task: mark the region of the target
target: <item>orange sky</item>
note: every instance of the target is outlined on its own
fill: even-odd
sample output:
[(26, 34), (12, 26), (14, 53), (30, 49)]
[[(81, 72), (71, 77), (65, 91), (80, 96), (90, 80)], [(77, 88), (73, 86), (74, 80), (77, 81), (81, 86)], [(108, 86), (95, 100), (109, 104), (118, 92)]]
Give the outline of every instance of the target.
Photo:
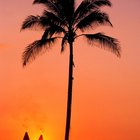
[[(108, 34), (119, 39), (121, 43), (122, 51), (122, 56), (120, 59), (111, 53), (97, 48), (88, 46), (83, 38), (75, 43), (75, 62), (74, 77), (73, 98), (71, 132), (71, 140), (140, 140), (140, 57), (140, 43), (139, 39), (140, 29), (140, 0), (135, 0), (131, 1), (125, 0), (112, 0), (113, 7), (107, 9), (114, 27), (115, 28), (98, 28), (99, 31), (104, 31)], [(68, 61), (68, 47), (65, 53), (60, 54), (60, 45), (59, 43), (53, 47), (45, 54), (39, 57), (33, 62), (25, 68), (22, 67), (21, 62), (21, 55), (25, 46), (41, 36), (41, 32), (31, 31), (26, 31), (20, 32), (20, 27), (23, 20), (30, 14), (39, 14), (43, 8), (40, 5), (32, 6), (32, 0), (13, 0), (0, 1), (0, 84), (0, 139), (9, 140), (22, 140), (25, 131), (28, 131), (31, 138), (31, 140), (36, 140), (42, 132), (45, 140), (60, 140), (64, 139), (65, 119), (65, 115), (67, 96)]]

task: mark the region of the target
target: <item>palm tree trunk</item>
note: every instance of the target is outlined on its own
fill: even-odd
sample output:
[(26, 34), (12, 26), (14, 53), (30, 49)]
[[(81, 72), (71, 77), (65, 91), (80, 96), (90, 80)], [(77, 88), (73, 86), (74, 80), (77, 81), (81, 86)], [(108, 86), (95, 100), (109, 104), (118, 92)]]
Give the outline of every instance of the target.
[(72, 91), (73, 77), (73, 42), (69, 42), (70, 51), (69, 62), (69, 71), (68, 86), (68, 95), (67, 106), (67, 110), (66, 123), (65, 138), (65, 140), (69, 140), (70, 126), (71, 116), (71, 112), (72, 98)]

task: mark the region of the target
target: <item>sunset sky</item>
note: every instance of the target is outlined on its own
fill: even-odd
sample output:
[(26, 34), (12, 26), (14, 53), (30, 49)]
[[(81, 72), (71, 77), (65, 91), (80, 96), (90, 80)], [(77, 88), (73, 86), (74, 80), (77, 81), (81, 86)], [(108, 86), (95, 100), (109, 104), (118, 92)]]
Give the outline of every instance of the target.
[[(96, 31), (101, 31), (109, 35), (119, 39), (122, 49), (122, 54), (121, 58), (118, 58), (113, 54), (107, 51), (94, 47), (88, 46), (85, 39), (82, 38), (76, 41), (74, 45), (74, 60), (75, 64), (74, 73), (73, 99), (72, 110), (72, 118), (71, 125), (70, 140), (140, 140), (140, 0), (110, 0), (113, 4), (112, 8), (104, 8), (109, 14), (114, 27), (115, 28), (105, 27), (98, 27)], [(23, 69), (21, 58), (25, 47), (33, 41), (41, 37), (42, 31), (36, 31), (30, 30), (20, 32), (21, 25), (24, 19), (29, 15), (34, 14), (36, 15), (41, 13), (44, 8), (40, 5), (32, 5), (33, 0), (0, 0), (0, 140), (22, 140), (25, 131), (28, 131), (31, 140), (37, 140), (42, 133), (45, 140), (64, 140), (66, 105), (67, 99), (68, 61), (69, 52), (68, 47), (62, 55), (60, 52), (60, 42), (59, 42), (44, 54), (40, 56), (26, 67)], [(78, 4), (81, 0), (77, 0)]]

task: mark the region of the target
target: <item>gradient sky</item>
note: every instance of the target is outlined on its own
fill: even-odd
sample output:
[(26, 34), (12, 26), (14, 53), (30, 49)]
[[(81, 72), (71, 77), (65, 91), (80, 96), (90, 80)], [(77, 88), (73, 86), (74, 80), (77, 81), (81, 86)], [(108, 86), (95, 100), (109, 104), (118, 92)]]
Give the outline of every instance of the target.
[[(114, 27), (114, 28), (107, 27), (103, 28), (98, 28), (98, 31), (104, 31), (108, 34), (119, 39), (121, 43), (122, 51), (122, 57), (119, 59), (112, 53), (93, 47), (87, 45), (84, 39), (80, 39), (75, 42), (75, 55), (74, 57), (76, 66), (74, 70), (73, 104), (72, 107), (71, 140), (140, 140), (140, 42), (139, 38), (140, 32), (140, 0), (111, 0), (113, 4), (113, 8), (106, 8), (109, 14)], [(28, 15), (41, 13), (42, 7), (38, 5), (32, 6), (32, 0), (5, 0), (7, 1), (1, 0), (0, 3), (0, 139), (9, 140), (22, 140), (25, 131), (28, 131), (31, 140), (36, 140), (42, 132), (45, 140), (60, 140), (64, 139), (65, 117), (67, 94), (68, 64), (68, 47), (65, 53), (60, 54), (60, 43), (56, 44), (54, 47), (31, 63), (25, 68), (22, 67), (21, 60), (21, 56), (25, 46), (26, 46), (34, 40), (39, 38), (42, 32), (38, 31), (26, 31), (20, 32), (21, 23)]]

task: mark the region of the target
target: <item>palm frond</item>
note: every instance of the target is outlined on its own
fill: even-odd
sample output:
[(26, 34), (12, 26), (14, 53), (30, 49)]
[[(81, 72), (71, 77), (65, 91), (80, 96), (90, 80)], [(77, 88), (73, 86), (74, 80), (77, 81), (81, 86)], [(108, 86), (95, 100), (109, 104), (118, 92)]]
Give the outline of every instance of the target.
[(55, 25), (52, 25), (48, 28), (47, 28), (42, 36), (42, 39), (45, 39), (50, 38), (55, 34), (65, 33), (66, 32), (64, 28), (60, 26), (53, 24)]
[(64, 52), (66, 46), (68, 42), (68, 34), (66, 33), (62, 40), (61, 45), (61, 53)]
[(98, 47), (106, 49), (112, 52), (118, 56), (119, 57), (120, 57), (121, 47), (120, 49), (119, 41), (117, 39), (107, 36), (102, 33), (97, 33), (95, 34), (84, 34), (85, 38), (86, 37), (89, 44), (93, 45), (94, 41), (95, 42), (99, 43)]
[(94, 11), (80, 21), (76, 26), (76, 28), (78, 28), (82, 31), (83, 31), (88, 28), (93, 26), (94, 24), (94, 26), (103, 25), (108, 25), (112, 26), (111, 22), (110, 22), (108, 14), (104, 13), (106, 12), (102, 12), (99, 10), (95, 10), (97, 11)]
[(76, 10), (74, 14), (74, 23), (76, 23), (80, 21), (83, 17), (85, 17), (90, 13), (95, 10), (100, 10), (98, 9), (102, 6), (111, 6), (111, 2), (108, 0), (83, 0)]
[(77, 23), (81, 18), (85, 17), (88, 13), (92, 11), (93, 8), (95, 8), (95, 5), (91, 5), (93, 4), (88, 0), (83, 0), (80, 4), (76, 10), (74, 14), (74, 23)]
[(53, 12), (58, 15), (62, 15), (60, 14), (61, 12), (61, 8), (60, 10), (58, 3), (57, 5), (56, 0), (51, 1), (53, 0), (34, 0), (33, 4), (42, 4), (46, 6), (48, 10), (51, 10), (49, 11)]
[(29, 62), (35, 59), (37, 55), (41, 52), (45, 51), (47, 49), (54, 43), (55, 43), (55, 42), (57, 38), (48, 38), (50, 39), (45, 39), (37, 40), (30, 44), (26, 47), (24, 52), (23, 53), (22, 58), (23, 62), (23, 66), (24, 66)]
[(40, 19), (40, 21), (39, 21), (42, 26), (43, 29), (45, 29), (51, 26), (51, 19), (49, 17), (41, 16)]
[(31, 15), (27, 17), (22, 24), (21, 29), (22, 30), (29, 28), (31, 28), (35, 26), (40, 25), (39, 22), (40, 24), (39, 20), (40, 22), (40, 16), (35, 16)]
[(67, 24), (65, 20), (53, 13), (46, 10), (45, 9), (42, 15), (42, 17), (46, 18), (47, 21), (50, 21), (50, 23), (55, 24), (61, 26), (67, 26)]
[(33, 4), (39, 4), (42, 3), (40, 4), (44, 3), (45, 4), (47, 0), (34, 0)]
[[(43, 16), (45, 15), (39, 16), (35, 16), (31, 15), (26, 18), (22, 24), (21, 29), (21, 30), (26, 29), (32, 28), (31, 29), (35, 27), (40, 26), (41, 28), (45, 28), (45, 29), (50, 26), (51, 26), (53, 20), (55, 23), (56, 21), (52, 16), (52, 20), (51, 18), (51, 14), (48, 14), (48, 16)], [(58, 24), (58, 21), (57, 22)]]
[(70, 24), (72, 20), (74, 14), (75, 8), (75, 0), (57, 0), (57, 4), (60, 5), (62, 12), (63, 10), (64, 17), (65, 17), (67, 22)]
[[(110, 6), (111, 8), (112, 4), (110, 1), (111, 0), (94, 0), (94, 4), (99, 8), (102, 6)], [(92, 1), (93, 0), (91, 0), (91, 1)]]

